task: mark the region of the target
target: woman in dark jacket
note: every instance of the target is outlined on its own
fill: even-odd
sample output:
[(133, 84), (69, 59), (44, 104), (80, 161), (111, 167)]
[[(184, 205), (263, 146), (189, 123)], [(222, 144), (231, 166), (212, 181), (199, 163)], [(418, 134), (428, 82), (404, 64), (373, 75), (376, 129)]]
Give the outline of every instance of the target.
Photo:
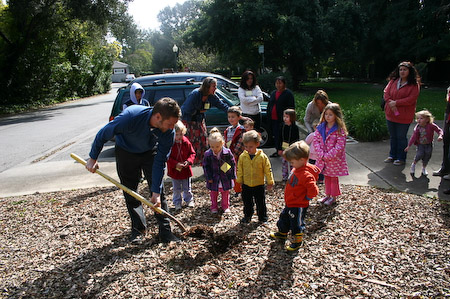
[(217, 83), (216, 78), (208, 77), (203, 80), (201, 87), (193, 90), (181, 107), (182, 117), (182, 121), (187, 129), (186, 137), (189, 139), (196, 152), (196, 156), (194, 161), (194, 165), (199, 165), (202, 161), (204, 152), (208, 149), (207, 140), (207, 132), (205, 120), (205, 114), (206, 110), (210, 109), (211, 105), (227, 113), (229, 106), (218, 98), (215, 94)]
[[(280, 127), (283, 123), (283, 113), (285, 110), (290, 108), (295, 110), (295, 103), (293, 94), (290, 90), (286, 88), (286, 81), (284, 77), (281, 76), (276, 78), (275, 86), (276, 90), (272, 92), (267, 108), (267, 116), (271, 123), (272, 133), (274, 139), (274, 143), (276, 146), (279, 142), (279, 135)], [(277, 157), (279, 156), (276, 149), (276, 152), (269, 157)]]

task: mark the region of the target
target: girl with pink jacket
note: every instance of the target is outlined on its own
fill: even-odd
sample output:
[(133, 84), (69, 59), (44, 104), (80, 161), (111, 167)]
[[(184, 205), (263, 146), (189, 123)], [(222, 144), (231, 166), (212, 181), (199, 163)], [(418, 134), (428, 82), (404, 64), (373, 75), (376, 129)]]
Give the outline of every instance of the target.
[(348, 133), (344, 122), (341, 107), (336, 103), (330, 103), (325, 107), (321, 116), (320, 124), (318, 125), (314, 136), (313, 145), (317, 157), (316, 164), (322, 171), (325, 177), (325, 192), (326, 196), (318, 201), (328, 205), (335, 203), (337, 196), (341, 194), (340, 190), (338, 177), (348, 175), (348, 166), (346, 160), (345, 148), (346, 142), (346, 137)]

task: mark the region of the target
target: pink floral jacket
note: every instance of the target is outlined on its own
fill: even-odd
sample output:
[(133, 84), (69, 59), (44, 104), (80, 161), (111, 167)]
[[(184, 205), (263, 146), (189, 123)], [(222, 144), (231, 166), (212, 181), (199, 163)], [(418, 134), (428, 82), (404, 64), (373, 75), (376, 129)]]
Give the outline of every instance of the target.
[(336, 123), (329, 131), (326, 135), (326, 130), (327, 122), (322, 122), (317, 128), (314, 134), (313, 146), (317, 157), (316, 164), (322, 171), (325, 176), (335, 177), (348, 175), (348, 166), (346, 160), (345, 148), (346, 142), (346, 133), (341, 129), (338, 128)]

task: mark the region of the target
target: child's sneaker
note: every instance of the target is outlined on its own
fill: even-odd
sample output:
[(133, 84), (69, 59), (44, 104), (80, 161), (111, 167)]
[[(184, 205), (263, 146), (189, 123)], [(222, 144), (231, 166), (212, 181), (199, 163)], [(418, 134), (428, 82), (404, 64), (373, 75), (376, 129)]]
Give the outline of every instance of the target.
[(424, 167), (422, 170), (422, 175), (427, 176), (428, 176), (428, 173), (426, 169)]
[(275, 239), (286, 240), (287, 238), (287, 233), (277, 232), (271, 232), (269, 236), (271, 237), (269, 238)]
[(193, 208), (194, 206), (195, 208), (195, 204), (193, 200), (192, 200), (188, 202), (187, 203), (187, 207)]
[(322, 202), (326, 205), (329, 206), (335, 203), (336, 202), (336, 198), (334, 197), (329, 197), (326, 201)]
[(286, 249), (289, 251), (295, 251), (299, 249), (301, 247), (303, 239), (303, 233), (298, 233), (293, 236), (292, 241), (290, 245), (286, 246)]
[(414, 163), (411, 164), (410, 173), (413, 174), (415, 173), (415, 168), (416, 164)]
[(232, 211), (228, 208), (224, 210), (223, 213), (229, 213)]
[(320, 199), (316, 200), (320, 203), (324, 203), (328, 200), (329, 200), (330, 197), (326, 196), (327, 197), (324, 197)]
[(216, 209), (211, 209), (211, 213), (213, 214), (217, 214), (218, 212), (218, 210)]
[(182, 209), (182, 207), (181, 203), (177, 203), (179, 204), (175, 204), (175, 211), (178, 211)]

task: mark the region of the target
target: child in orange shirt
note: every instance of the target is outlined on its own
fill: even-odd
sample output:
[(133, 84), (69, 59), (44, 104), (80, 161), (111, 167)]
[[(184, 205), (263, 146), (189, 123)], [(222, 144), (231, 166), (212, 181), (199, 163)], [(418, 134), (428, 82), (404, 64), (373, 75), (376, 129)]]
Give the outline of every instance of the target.
[(309, 146), (303, 141), (298, 141), (289, 146), (283, 153), (283, 157), (292, 165), (293, 169), (286, 184), (284, 198), (285, 196), (285, 207), (281, 213), (277, 224), (278, 232), (271, 232), (270, 237), (274, 239), (286, 240), (289, 230), (291, 230), (292, 238), (291, 244), (285, 248), (289, 251), (296, 251), (300, 247), (303, 240), (303, 234), (305, 230), (305, 219), (307, 210), (309, 206), (309, 202), (318, 194), (318, 188), (316, 183), (320, 170), (317, 166), (308, 163), (309, 153)]

